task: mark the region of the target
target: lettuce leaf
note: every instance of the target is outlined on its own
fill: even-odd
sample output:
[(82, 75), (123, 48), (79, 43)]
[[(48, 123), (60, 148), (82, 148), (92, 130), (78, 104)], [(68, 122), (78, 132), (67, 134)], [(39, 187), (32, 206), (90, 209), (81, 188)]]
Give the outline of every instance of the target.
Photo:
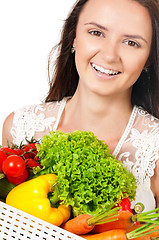
[(40, 157), (43, 168), (39, 174), (54, 173), (58, 175), (59, 197), (63, 204), (71, 205), (76, 216), (78, 214), (87, 213), (94, 215), (110, 209), (120, 202), (122, 198), (129, 197), (130, 201), (135, 199), (136, 191), (136, 181), (134, 176), (127, 169), (123, 167), (122, 162), (116, 159), (111, 155), (107, 144), (97, 138), (92, 132), (80, 131), (76, 131), (72, 133), (64, 133), (60, 131), (51, 131), (50, 135), (46, 135), (41, 139), (41, 143), (37, 145), (38, 153), (38, 157)]

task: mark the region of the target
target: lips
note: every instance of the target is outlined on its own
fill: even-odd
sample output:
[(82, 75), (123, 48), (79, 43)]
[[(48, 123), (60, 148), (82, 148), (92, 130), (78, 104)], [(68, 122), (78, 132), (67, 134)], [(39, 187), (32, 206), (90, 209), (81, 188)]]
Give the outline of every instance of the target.
[(106, 69), (93, 63), (91, 64), (94, 69), (98, 72), (103, 73), (101, 74), (112, 75), (110, 76), (116, 75), (122, 72), (110, 69)]

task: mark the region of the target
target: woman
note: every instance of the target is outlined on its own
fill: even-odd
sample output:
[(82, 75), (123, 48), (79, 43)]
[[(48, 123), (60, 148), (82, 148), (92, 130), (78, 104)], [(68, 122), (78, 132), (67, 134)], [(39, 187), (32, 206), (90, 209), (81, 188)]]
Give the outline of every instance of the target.
[(50, 90), (45, 103), (40, 105), (29, 106), (9, 115), (4, 124), (3, 133), (3, 145), (5, 145), (7, 140), (18, 144), (27, 137), (28, 139), (32, 137), (39, 139), (50, 131), (59, 129), (65, 132), (72, 132), (77, 129), (80, 130), (91, 131), (100, 139), (104, 140), (108, 145), (112, 154), (118, 159), (122, 160), (123, 164), (133, 173), (137, 181), (137, 192), (136, 199), (132, 204), (132, 208), (136, 202), (143, 202), (146, 211), (153, 209), (159, 205), (159, 190), (158, 186), (159, 176), (157, 172), (159, 169), (159, 120), (155, 117), (159, 117), (159, 100), (158, 96), (159, 90), (158, 84), (159, 80), (159, 48), (158, 44), (159, 34), (159, 2), (155, 0), (133, 1), (135, 0), (79, 0), (74, 7), (67, 19), (64, 26), (61, 41), (59, 45), (59, 55), (55, 64), (55, 70), (50, 85)]

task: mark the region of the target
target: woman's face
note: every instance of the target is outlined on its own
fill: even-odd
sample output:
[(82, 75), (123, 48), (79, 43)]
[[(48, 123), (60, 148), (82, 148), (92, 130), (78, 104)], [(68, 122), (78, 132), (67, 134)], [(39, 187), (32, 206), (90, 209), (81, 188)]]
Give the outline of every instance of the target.
[(76, 50), (75, 55), (75, 60), (78, 73), (80, 78), (79, 82), (80, 88), (86, 89), (100, 95), (115, 95), (120, 94), (121, 96), (124, 94), (130, 96), (131, 94), (132, 85), (136, 82), (144, 67), (150, 54), (152, 37), (152, 24), (150, 16), (147, 9), (145, 8), (137, 2), (132, 0), (89, 0), (84, 7), (79, 17), (76, 33), (76, 37), (73, 44)]

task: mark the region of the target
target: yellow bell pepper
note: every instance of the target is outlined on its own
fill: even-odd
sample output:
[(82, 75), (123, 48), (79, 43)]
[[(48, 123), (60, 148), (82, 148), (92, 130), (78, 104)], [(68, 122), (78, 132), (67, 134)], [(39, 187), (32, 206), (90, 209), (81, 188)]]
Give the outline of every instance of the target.
[(71, 212), (71, 207), (69, 206), (64, 205), (60, 204), (57, 208), (55, 207), (51, 207), (51, 204), (49, 199), (48, 198), (48, 193), (52, 191), (52, 186), (56, 181), (56, 175), (54, 174), (46, 174), (22, 183), (13, 188), (9, 193), (6, 198), (6, 203), (14, 207), (32, 215), (48, 222), (57, 226), (59, 226), (70, 218)]

